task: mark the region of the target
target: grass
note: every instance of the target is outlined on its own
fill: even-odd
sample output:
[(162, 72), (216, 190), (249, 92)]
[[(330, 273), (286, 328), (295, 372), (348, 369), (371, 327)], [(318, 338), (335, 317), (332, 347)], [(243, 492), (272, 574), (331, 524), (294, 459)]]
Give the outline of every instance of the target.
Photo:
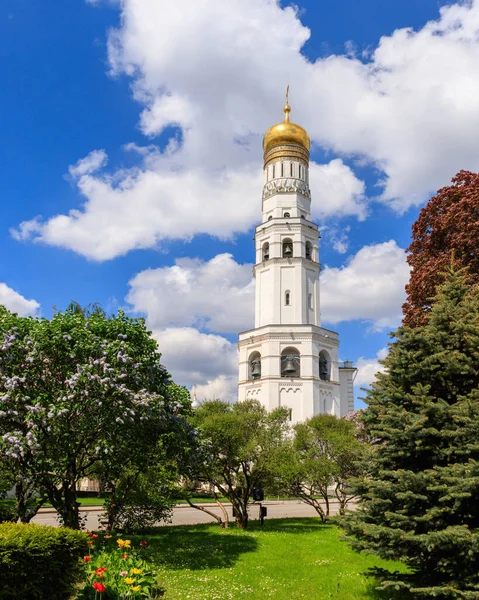
[(160, 569), (162, 586), (165, 590), (164, 600), (233, 600), (266, 598), (277, 600), (291, 600), (295, 599), (316, 600), (333, 598), (344, 600), (377, 598), (374, 591), (374, 580), (366, 575), (369, 568), (378, 567), (403, 571), (404, 565), (353, 552), (347, 542), (341, 541), (342, 531), (333, 524), (322, 525), (317, 518), (268, 520), (262, 530), (258, 522), (251, 522), (248, 531), (234, 529), (223, 530), (216, 525), (179, 526), (158, 528), (148, 537), (150, 557)]

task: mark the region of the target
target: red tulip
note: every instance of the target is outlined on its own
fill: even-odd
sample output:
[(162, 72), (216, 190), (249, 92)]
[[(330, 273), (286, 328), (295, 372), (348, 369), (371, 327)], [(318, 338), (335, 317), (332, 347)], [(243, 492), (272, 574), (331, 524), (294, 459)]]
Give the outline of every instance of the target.
[(86, 563), (91, 561), (91, 556), (84, 556), (84, 562)]
[(102, 593), (106, 590), (106, 586), (103, 584), (98, 582), (94, 582), (96, 583), (93, 583), (93, 587), (97, 592)]

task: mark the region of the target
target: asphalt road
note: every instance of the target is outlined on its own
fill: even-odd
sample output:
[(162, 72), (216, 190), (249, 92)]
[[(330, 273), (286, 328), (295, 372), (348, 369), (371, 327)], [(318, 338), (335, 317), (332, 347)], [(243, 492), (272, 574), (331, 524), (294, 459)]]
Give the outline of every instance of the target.
[[(280, 518), (311, 517), (318, 516), (315, 510), (311, 507), (301, 502), (294, 501), (267, 501), (262, 504), (268, 508), (268, 514), (266, 518)], [(176, 525), (193, 524), (215, 522), (214, 519), (202, 511), (192, 508), (187, 505), (176, 505), (173, 510), (173, 517), (171, 523), (160, 522), (159, 525)], [(81, 512), (87, 517), (86, 528), (89, 530), (95, 530), (99, 528), (99, 519), (102, 509), (97, 507), (92, 507)], [(40, 524), (51, 525), (58, 525), (57, 516), (53, 509), (41, 509), (33, 521)], [(259, 506), (256, 504), (251, 504), (249, 513), (251, 519), (258, 519), (259, 515)], [(216, 514), (221, 515), (221, 510), (215, 505), (201, 504)], [(337, 503), (331, 501), (331, 514), (336, 514), (338, 507)], [(233, 521), (232, 514), (231, 505), (226, 504), (230, 520)]]

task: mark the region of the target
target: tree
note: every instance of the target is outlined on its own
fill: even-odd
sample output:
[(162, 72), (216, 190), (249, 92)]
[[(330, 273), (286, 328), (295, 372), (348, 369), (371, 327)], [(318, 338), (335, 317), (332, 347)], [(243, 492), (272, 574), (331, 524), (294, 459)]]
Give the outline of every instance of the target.
[(347, 484), (351, 478), (359, 475), (360, 460), (366, 451), (366, 446), (360, 442), (356, 435), (354, 423), (334, 416), (321, 414), (313, 417), (303, 423), (294, 426), (295, 435), (291, 443), (279, 448), (276, 457), (276, 486), (282, 492), (298, 498), (315, 509), (323, 522), (329, 517), (330, 511), (329, 493), (332, 486), (340, 507), (340, 513), (343, 514), (347, 504), (354, 496)]
[(408, 249), (408, 262), (412, 269), (410, 280), (406, 287), (407, 299), (403, 306), (404, 324), (411, 327), (425, 324), (427, 315), (431, 308), (431, 300), (436, 294), (436, 287), (442, 282), (441, 275), (448, 267), (453, 251), (455, 263), (458, 267), (468, 267), (472, 283), (479, 282), (479, 255), (477, 241), (479, 237), (479, 174), (461, 170), (452, 180), (452, 185), (442, 188), (422, 209), (412, 229), (412, 241)]
[(265, 486), (271, 475), (269, 460), (270, 456), (283, 441), (288, 426), (289, 412), (281, 407), (269, 413), (259, 402), (250, 400), (232, 405), (218, 400), (203, 403), (197, 410), (193, 420), (198, 432), (198, 452), (192, 463), (191, 472), (192, 478), (209, 484), (232, 503), (237, 527), (246, 528), (248, 524), (248, 510), (253, 488)]
[(104, 460), (111, 466), (125, 459), (125, 446), (132, 454), (136, 445), (147, 443), (154, 447), (184, 418), (185, 407), (176, 401), (168, 391), (169, 375), (161, 363), (156, 343), (147, 330), (142, 319), (130, 319), (122, 312), (110, 317), (96, 307), (91, 310), (78, 310), (75, 304), (63, 312), (57, 312), (51, 320), (18, 317), (0, 306), (0, 329), (4, 340), (0, 350), (0, 395), (1, 401), (0, 424), (0, 455), (14, 463), (19, 475), (17, 486), (17, 500), (20, 515), (27, 494), (44, 492), (66, 525), (75, 528), (80, 526), (76, 489), (79, 480), (89, 474)]
[(479, 598), (479, 545), (477, 541), (479, 530), (479, 371), (479, 290), (477, 285), (472, 286), (466, 271), (450, 268), (445, 283), (439, 287), (425, 325), (412, 328), (402, 327), (394, 334), (395, 340), (384, 363), (387, 371), (379, 374), (367, 395), (367, 406), (362, 415), (365, 432), (374, 442), (366, 476), (356, 482), (356, 489), (361, 498), (360, 509), (348, 515), (345, 529), (353, 537), (355, 549), (376, 553), (381, 557), (402, 560), (411, 568), (411, 575), (379, 573), (384, 588), (406, 589), (416, 598)]
[[(191, 414), (191, 402), (188, 390), (171, 382), (167, 389), (170, 405), (175, 407), (176, 414), (174, 418), (169, 419), (168, 426), (159, 428), (155, 420), (143, 422), (141, 431), (133, 427), (128, 429), (115, 446), (115, 452), (106, 454), (96, 466), (92, 474), (108, 492), (108, 498), (105, 504), (106, 529), (109, 534), (114, 529), (137, 530), (152, 526), (159, 521), (170, 517), (178, 480), (180, 476), (178, 465), (186, 461), (191, 446), (193, 432), (185, 417)], [(183, 418), (176, 418), (179, 413)]]

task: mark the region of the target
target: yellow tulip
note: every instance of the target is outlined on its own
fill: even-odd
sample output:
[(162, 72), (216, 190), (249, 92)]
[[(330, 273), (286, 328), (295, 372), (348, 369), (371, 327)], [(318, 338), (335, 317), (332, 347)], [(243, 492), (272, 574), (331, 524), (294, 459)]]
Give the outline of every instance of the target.
[(143, 573), (143, 570), (138, 568), (132, 568), (131, 570), (131, 574), (136, 575)]
[(140, 591), (141, 587), (142, 586), (137, 585), (139, 586), (135, 586), (130, 588), (133, 592), (137, 592)]
[(124, 581), (125, 581), (126, 584), (131, 585), (134, 583), (135, 583), (136, 579), (134, 578), (126, 577)]

